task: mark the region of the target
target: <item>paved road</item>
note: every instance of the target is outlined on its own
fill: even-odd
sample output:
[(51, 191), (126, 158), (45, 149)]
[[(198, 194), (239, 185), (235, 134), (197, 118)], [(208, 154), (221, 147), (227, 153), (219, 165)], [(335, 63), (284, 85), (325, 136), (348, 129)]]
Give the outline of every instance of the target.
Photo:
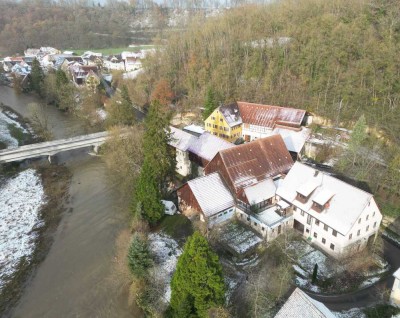
[(307, 292), (307, 294), (314, 299), (324, 303), (330, 310), (336, 311), (347, 310), (353, 308), (360, 308), (370, 306), (380, 301), (379, 295), (381, 295), (383, 290), (386, 289), (391, 290), (394, 280), (392, 273), (400, 267), (400, 248), (385, 239), (384, 240), (384, 255), (391, 267), (387, 276), (376, 284), (367, 288), (348, 294), (326, 296)]

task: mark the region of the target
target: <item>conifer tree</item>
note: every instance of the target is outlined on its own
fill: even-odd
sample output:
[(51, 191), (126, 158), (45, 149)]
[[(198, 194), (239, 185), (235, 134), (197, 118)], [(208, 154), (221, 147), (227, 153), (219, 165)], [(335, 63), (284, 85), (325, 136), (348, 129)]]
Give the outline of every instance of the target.
[(131, 271), (135, 276), (139, 278), (144, 277), (148, 270), (152, 265), (152, 260), (148, 244), (148, 242), (138, 234), (136, 232), (133, 236), (131, 244), (128, 253), (128, 264)]
[(39, 62), (36, 58), (35, 58), (32, 63), (31, 71), (30, 76), (30, 88), (34, 91), (40, 95), (42, 95), (42, 90), (44, 78), (44, 74)]
[(171, 287), (172, 293), (169, 313), (171, 317), (181, 318), (188, 317), (206, 317), (208, 309), (224, 304), (225, 286), (221, 267), (218, 256), (212, 251), (206, 239), (199, 232), (195, 232), (188, 240), (185, 245), (183, 253), (179, 258), (176, 270), (172, 278)]
[(206, 120), (217, 107), (218, 105), (215, 92), (212, 87), (209, 87), (207, 91), (204, 107), (203, 116), (203, 120)]
[(176, 162), (172, 147), (168, 145), (170, 139), (169, 116), (161, 112), (159, 102), (154, 101), (151, 105), (147, 116), (145, 120), (145, 131), (143, 139), (143, 150), (144, 156), (143, 165), (136, 186), (134, 202), (142, 204), (142, 216), (151, 223), (156, 223), (162, 216), (164, 212), (164, 207), (160, 201), (168, 179), (174, 174)]

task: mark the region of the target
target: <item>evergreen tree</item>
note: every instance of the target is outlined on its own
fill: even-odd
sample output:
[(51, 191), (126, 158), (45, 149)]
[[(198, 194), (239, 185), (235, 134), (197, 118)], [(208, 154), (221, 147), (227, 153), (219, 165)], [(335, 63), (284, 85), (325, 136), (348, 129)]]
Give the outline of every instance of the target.
[(174, 175), (176, 162), (173, 150), (168, 144), (171, 137), (169, 127), (169, 116), (161, 112), (159, 102), (154, 101), (151, 105), (147, 116), (145, 120), (145, 131), (143, 139), (143, 149), (144, 157), (143, 164), (136, 187), (135, 196), (135, 203), (142, 203), (143, 217), (151, 223), (156, 223), (162, 216), (164, 212), (164, 208), (160, 201), (168, 179)]
[(56, 71), (56, 85), (57, 89), (63, 88), (63, 86), (67, 85), (69, 82), (68, 78), (66, 74), (63, 70), (60, 69)]
[(42, 95), (42, 90), (44, 78), (44, 74), (39, 62), (36, 58), (35, 58), (32, 63), (31, 71), (30, 76), (30, 88), (34, 91), (40, 95)]
[(145, 276), (148, 270), (152, 265), (152, 260), (147, 240), (143, 239), (139, 234), (134, 234), (132, 240), (128, 253), (128, 264), (131, 271), (134, 275), (140, 278)]
[(206, 97), (204, 105), (203, 118), (203, 120), (206, 120), (218, 106), (216, 95), (214, 89), (211, 87), (209, 87), (207, 91)]
[(107, 124), (108, 126), (123, 125), (131, 125), (135, 123), (135, 117), (134, 110), (132, 106), (132, 102), (129, 95), (126, 85), (122, 86), (120, 95), (114, 99), (109, 108), (108, 113)]
[(224, 304), (225, 286), (221, 267), (218, 256), (212, 251), (206, 239), (199, 232), (195, 232), (188, 240), (185, 245), (184, 250), (178, 261), (177, 267), (172, 279), (171, 286), (172, 293), (170, 307), (170, 316), (178, 318), (191, 317), (206, 317), (208, 309)]
[(312, 284), (315, 284), (317, 280), (318, 270), (318, 264), (316, 263), (313, 270), (312, 279)]

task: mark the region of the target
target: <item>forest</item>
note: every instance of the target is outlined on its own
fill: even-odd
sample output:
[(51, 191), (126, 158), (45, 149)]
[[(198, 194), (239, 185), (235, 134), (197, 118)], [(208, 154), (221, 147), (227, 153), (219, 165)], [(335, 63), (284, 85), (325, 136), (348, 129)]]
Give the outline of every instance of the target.
[(41, 2), (21, 1), (23, 2), (0, 1), (0, 53), (7, 54), (23, 53), (26, 48), (32, 48), (44, 46), (50, 46), (62, 49), (91, 48), (100, 48), (122, 46), (126, 46), (131, 43), (131, 36), (129, 22), (131, 18), (128, 4), (120, 3), (118, 8), (110, 6), (92, 6), (56, 4)]
[(319, 0), (284, 0), (265, 6), (251, 5), (229, 10), (226, 14), (212, 18), (194, 20), (186, 32), (175, 34), (169, 39), (168, 46), (146, 65), (148, 71), (139, 82), (150, 92), (157, 83), (157, 79), (162, 78), (169, 82), (180, 105), (186, 109), (195, 110), (202, 106), (208, 88), (212, 87), (220, 97), (221, 102), (240, 100), (301, 108), (306, 109), (331, 120), (333, 125), (354, 123), (363, 113), (366, 117), (369, 126), (381, 130), (393, 141), (400, 142), (399, 108), (400, 88), (400, 52), (400, 5), (399, 1), (373, 0), (335, 0), (331, 1)]

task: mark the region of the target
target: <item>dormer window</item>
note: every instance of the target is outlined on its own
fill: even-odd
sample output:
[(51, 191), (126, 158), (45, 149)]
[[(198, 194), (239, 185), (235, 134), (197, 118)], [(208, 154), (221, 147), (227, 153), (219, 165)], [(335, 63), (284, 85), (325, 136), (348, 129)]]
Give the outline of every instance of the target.
[(319, 213), (320, 213), (324, 210), (324, 206), (321, 205), (313, 201), (312, 208), (314, 210)]

